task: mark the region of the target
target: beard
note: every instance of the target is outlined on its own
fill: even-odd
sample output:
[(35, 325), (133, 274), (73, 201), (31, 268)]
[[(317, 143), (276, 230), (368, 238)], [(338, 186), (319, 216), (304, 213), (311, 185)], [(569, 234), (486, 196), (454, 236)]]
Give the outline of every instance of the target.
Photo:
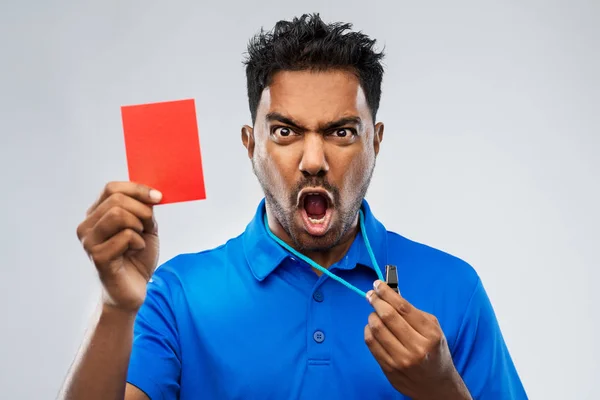
[[(353, 192), (351, 197), (342, 199), (338, 188), (327, 181), (326, 177), (315, 176), (302, 178), (292, 188), (287, 196), (281, 192), (279, 197), (273, 190), (272, 180), (256, 165), (253, 157), (252, 162), (253, 171), (257, 178), (262, 189), (271, 212), (290, 238), (295, 249), (300, 252), (307, 251), (315, 252), (328, 250), (338, 245), (351, 228), (355, 221), (360, 208), (368, 190), (374, 170), (375, 162), (371, 165), (367, 175), (356, 191)], [(295, 223), (294, 217), (298, 209), (297, 199), (300, 192), (307, 187), (321, 187), (333, 195), (333, 207), (337, 214), (337, 218), (333, 221), (327, 233), (318, 237), (310, 235), (300, 226)]]

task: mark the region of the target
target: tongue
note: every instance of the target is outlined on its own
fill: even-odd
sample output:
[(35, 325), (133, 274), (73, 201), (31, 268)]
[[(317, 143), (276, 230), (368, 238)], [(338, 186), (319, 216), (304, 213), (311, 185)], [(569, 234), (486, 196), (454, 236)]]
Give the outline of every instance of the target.
[(325, 215), (327, 207), (327, 203), (325, 198), (320, 195), (306, 195), (304, 202), (304, 207), (307, 213), (311, 218), (320, 219)]

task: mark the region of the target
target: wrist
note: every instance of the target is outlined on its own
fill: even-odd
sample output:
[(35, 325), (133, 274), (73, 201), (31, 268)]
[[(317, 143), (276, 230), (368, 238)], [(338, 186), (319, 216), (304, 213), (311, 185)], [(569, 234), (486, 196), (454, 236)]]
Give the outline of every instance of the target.
[(458, 372), (455, 369), (451, 374), (436, 385), (432, 387), (433, 391), (421, 396), (412, 397), (415, 400), (438, 400), (442, 399), (447, 400), (473, 400), (462, 378)]
[(448, 399), (465, 400), (472, 400), (472, 397), (466, 385), (457, 370), (453, 368), (452, 378), (449, 381), (449, 387), (447, 393), (449, 394)]
[(100, 321), (112, 323), (132, 323), (135, 319), (137, 315), (137, 310), (124, 310), (109, 304), (104, 303), (101, 305), (100, 316)]

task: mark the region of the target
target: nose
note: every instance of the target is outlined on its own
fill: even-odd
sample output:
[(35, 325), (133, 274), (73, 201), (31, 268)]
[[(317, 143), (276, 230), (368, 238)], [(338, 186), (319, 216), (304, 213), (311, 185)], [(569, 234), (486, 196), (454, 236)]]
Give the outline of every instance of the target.
[(318, 134), (305, 134), (304, 139), (304, 145), (302, 158), (299, 167), (300, 171), (306, 176), (323, 176), (328, 172), (329, 168), (326, 158), (325, 151), (325, 142), (323, 136)]

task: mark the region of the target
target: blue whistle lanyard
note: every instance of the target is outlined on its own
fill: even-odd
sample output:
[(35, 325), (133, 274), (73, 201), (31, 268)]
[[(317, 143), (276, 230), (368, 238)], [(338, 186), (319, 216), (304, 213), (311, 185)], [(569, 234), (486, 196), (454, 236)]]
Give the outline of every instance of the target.
[[(321, 266), (309, 258), (294, 249), (270, 231), (266, 211), (264, 217), (265, 228), (271, 238), (295, 256), (304, 261), (316, 269), (342, 284), (355, 292), (361, 296), (366, 298), (366, 293), (356, 287), (343, 279), (332, 273), (327, 269)], [(359, 222), (362, 235), (364, 241), (369, 255), (379, 280), (384, 281), (383, 276), (376, 259), (371, 247), (370, 243), (366, 234), (366, 229), (364, 223), (364, 215), (362, 210), (359, 210)]]

